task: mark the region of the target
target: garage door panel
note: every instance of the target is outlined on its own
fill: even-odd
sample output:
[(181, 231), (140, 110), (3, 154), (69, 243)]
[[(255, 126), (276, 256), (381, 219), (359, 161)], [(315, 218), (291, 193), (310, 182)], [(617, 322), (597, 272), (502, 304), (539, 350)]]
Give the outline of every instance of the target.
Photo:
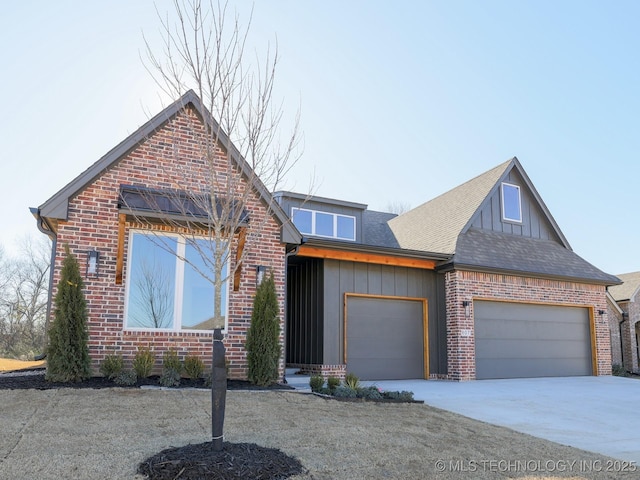
[(424, 359), (423, 302), (419, 301), (369, 297), (354, 297), (347, 299), (347, 371), (355, 373), (362, 379), (369, 380), (424, 378)]
[(477, 379), (490, 378), (503, 378), (588, 375), (592, 374), (589, 314), (587, 308), (477, 301), (474, 305), (476, 352), (476, 375)]

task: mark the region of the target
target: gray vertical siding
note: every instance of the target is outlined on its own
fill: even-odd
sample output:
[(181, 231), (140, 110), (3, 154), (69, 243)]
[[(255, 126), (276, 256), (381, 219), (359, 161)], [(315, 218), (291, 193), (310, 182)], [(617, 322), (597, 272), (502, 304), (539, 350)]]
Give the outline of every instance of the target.
[(286, 363), (313, 364), (323, 364), (323, 338), (324, 334), (323, 321), (323, 261), (318, 259), (308, 259), (296, 257), (289, 259), (287, 287), (287, 336)]
[(446, 373), (446, 338), (444, 300), (444, 283), (435, 272), (427, 270), (335, 260), (324, 260), (324, 340), (323, 356), (325, 364), (338, 364), (343, 362), (344, 330), (344, 293), (352, 293), (419, 298), (426, 298), (428, 302), (430, 373)]
[(522, 215), (522, 224), (502, 221), (501, 196), (501, 187), (497, 189), (495, 193), (484, 202), (480, 210), (472, 220), (472, 226), (477, 228), (526, 237), (559, 241), (548, 222), (545, 215), (540, 209), (537, 202), (528, 190), (524, 181), (514, 168), (504, 182), (520, 186)]

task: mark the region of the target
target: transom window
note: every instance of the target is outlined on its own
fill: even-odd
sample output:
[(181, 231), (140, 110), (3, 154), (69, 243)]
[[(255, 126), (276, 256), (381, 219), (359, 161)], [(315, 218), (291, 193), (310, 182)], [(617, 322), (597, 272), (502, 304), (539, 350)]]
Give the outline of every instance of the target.
[(292, 208), (292, 219), (294, 224), (302, 234), (312, 235), (321, 237), (334, 238), (344, 240), (355, 241), (355, 217), (351, 216), (298, 208)]
[[(201, 276), (198, 270), (208, 271), (198, 250), (208, 249), (204, 239), (196, 241), (196, 246), (185, 241), (184, 236), (133, 231), (130, 236), (128, 259), (128, 272), (125, 327), (129, 329), (178, 331), (183, 330), (212, 330), (214, 318), (214, 287), (211, 282)], [(226, 325), (227, 309), (227, 282), (223, 282), (222, 291), (222, 312)], [(227, 264), (222, 274), (226, 277)]]
[(502, 220), (520, 223), (522, 222), (522, 212), (521, 203), (520, 186), (507, 183), (502, 183), (501, 187), (502, 207)]

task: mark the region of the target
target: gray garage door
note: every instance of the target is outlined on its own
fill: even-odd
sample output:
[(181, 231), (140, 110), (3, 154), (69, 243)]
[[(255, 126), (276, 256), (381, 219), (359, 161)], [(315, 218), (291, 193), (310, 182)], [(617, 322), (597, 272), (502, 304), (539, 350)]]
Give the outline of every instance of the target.
[(588, 309), (582, 308), (480, 301), (474, 301), (476, 356), (476, 379), (569, 376), (592, 375), (591, 340)]
[(400, 379), (424, 379), (424, 343), (423, 320), (423, 302), (419, 301), (374, 298), (366, 297), (347, 297), (347, 371), (355, 373), (360, 379), (367, 380)]

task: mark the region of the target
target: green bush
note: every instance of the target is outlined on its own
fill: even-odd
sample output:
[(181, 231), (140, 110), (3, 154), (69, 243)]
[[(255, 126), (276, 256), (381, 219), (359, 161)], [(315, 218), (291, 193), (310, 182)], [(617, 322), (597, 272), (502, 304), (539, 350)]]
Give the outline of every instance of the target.
[(123, 358), (121, 354), (114, 354), (110, 355), (107, 355), (103, 361), (100, 366), (100, 372), (106, 377), (112, 380), (120, 374), (123, 369), (124, 365)]
[(155, 357), (153, 353), (149, 347), (139, 347), (134, 358), (133, 364), (133, 368), (138, 378), (147, 378), (150, 376), (155, 363)]
[(136, 373), (132, 370), (123, 370), (117, 374), (113, 379), (114, 383), (121, 386), (130, 386), (135, 385), (137, 381), (137, 377)]
[(344, 380), (344, 385), (354, 390), (356, 390), (360, 388), (360, 384), (359, 379), (355, 374), (351, 373), (347, 373)]
[(202, 360), (198, 357), (194, 356), (186, 356), (184, 363), (184, 370), (187, 377), (191, 379), (195, 380), (199, 379), (202, 375), (204, 371), (204, 364)]
[(278, 365), (281, 353), (280, 340), (280, 328), (278, 314), (279, 309), (274, 278), (272, 273), (268, 278), (264, 279), (257, 289), (254, 301), (250, 327), (248, 331), (246, 344), (248, 369), (248, 380), (262, 387), (278, 381)]
[(171, 370), (175, 371), (179, 376), (182, 372), (183, 366), (181, 361), (175, 349), (171, 348), (163, 353), (163, 371)]
[(323, 376), (319, 375), (315, 375), (311, 377), (309, 382), (312, 392), (318, 392), (323, 388), (325, 381)]
[(357, 390), (357, 396), (364, 399), (371, 400), (381, 400), (383, 397), (377, 388), (377, 387), (372, 386), (370, 387), (361, 388)]
[(70, 253), (69, 245), (65, 245), (65, 254), (55, 299), (54, 319), (48, 332), (49, 340), (47, 351), (47, 359), (46, 380), (57, 382), (77, 382), (90, 377), (91, 373), (88, 343), (87, 319), (88, 317), (85, 297), (83, 291), (83, 283), (78, 263), (74, 255)]
[(165, 387), (176, 387), (180, 385), (180, 379), (181, 381), (180, 373), (176, 370), (172, 368), (165, 368), (159, 380), (160, 384)]
[(613, 364), (612, 367), (612, 375), (617, 376), (627, 377), (630, 375), (629, 374), (626, 370), (623, 365), (617, 364)]
[(341, 385), (336, 388), (333, 394), (335, 397), (340, 398), (356, 398), (357, 394), (356, 390), (345, 385)]
[(330, 376), (327, 380), (327, 384), (329, 391), (333, 391), (339, 386), (341, 382), (339, 378), (338, 377)]

